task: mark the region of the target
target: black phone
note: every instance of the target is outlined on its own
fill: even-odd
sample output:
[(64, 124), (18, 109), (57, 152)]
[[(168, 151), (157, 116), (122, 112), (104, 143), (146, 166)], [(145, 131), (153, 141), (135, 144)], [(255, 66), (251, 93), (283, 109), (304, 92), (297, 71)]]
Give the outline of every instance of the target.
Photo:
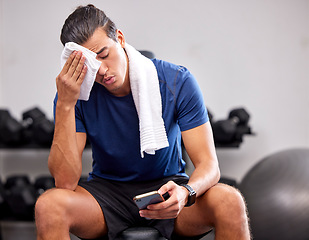
[(163, 194), (166, 196), (163, 196), (156, 191), (151, 191), (153, 192), (150, 192), (135, 196), (133, 199), (136, 204), (140, 210), (145, 209), (146, 209), (148, 205), (157, 203), (165, 201), (165, 200), (169, 197), (165, 195), (167, 194)]

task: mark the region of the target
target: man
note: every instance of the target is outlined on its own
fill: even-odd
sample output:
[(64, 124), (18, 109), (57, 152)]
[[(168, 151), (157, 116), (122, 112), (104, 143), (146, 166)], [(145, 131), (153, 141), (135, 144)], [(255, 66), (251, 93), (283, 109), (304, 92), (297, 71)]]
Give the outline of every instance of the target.
[[(232, 187), (217, 183), (220, 176), (211, 128), (201, 94), (194, 78), (187, 69), (162, 61), (154, 59), (152, 63), (157, 72), (162, 104), (162, 114), (169, 145), (156, 151), (154, 155), (145, 153), (143, 158), (140, 153), (140, 143), (139, 120), (131, 89), (131, 74), (132, 62), (129, 58), (124, 35), (104, 13), (92, 5), (76, 9), (66, 20), (61, 33), (61, 43), (74, 42), (96, 53), (98, 59), (101, 63), (88, 101), (79, 101), (80, 89), (87, 70), (82, 52), (76, 51), (71, 54), (57, 78), (57, 95), (55, 99), (55, 132), (48, 162), (50, 171), (56, 181), (56, 188), (48, 191), (38, 199), (35, 211), (36, 215), (37, 239), (69, 239), (69, 231), (82, 239), (95, 239), (107, 236), (111, 239), (116, 239), (121, 231), (131, 226), (152, 226), (158, 229), (164, 237), (171, 239), (190, 239), (195, 236), (200, 236), (215, 228), (216, 232), (216, 239), (250, 239), (246, 208), (241, 194)], [(157, 189), (161, 195), (168, 193), (170, 198), (161, 203), (149, 205), (147, 209), (139, 210), (132, 200), (134, 196)], [(93, 170), (90, 174), (88, 182), (78, 184), (82, 169), (82, 154), (88, 136), (93, 152)], [(184, 172), (185, 163), (181, 158), (181, 146), (180, 135), (195, 169), (189, 180)]]

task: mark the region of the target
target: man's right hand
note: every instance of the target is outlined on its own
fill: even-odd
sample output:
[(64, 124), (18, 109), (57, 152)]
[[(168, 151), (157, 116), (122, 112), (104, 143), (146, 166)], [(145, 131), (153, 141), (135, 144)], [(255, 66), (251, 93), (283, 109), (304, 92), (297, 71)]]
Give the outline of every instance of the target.
[(83, 56), (81, 51), (74, 51), (70, 56), (63, 67), (62, 70), (56, 79), (57, 90), (58, 94), (58, 98), (57, 105), (62, 104), (67, 107), (74, 107), (79, 97), (80, 93), (80, 88), (85, 76), (87, 69), (86, 65), (84, 64), (86, 58)]

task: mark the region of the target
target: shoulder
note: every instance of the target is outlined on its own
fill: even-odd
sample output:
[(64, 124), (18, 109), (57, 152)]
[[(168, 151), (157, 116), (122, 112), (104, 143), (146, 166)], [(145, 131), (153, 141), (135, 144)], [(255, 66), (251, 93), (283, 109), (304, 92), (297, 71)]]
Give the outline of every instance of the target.
[(177, 79), (175, 78), (181, 79), (185, 79), (191, 75), (190, 71), (185, 67), (180, 65), (157, 59), (152, 59), (152, 61), (156, 68), (157, 69), (158, 77), (160, 81), (168, 82)]
[(177, 95), (185, 93), (183, 92), (199, 89), (198, 83), (192, 73), (185, 67), (181, 65), (177, 65), (169, 62), (157, 59), (152, 59), (153, 62), (157, 70), (158, 77), (160, 84), (161, 88), (165, 89), (165, 88), (169, 90), (174, 96)]

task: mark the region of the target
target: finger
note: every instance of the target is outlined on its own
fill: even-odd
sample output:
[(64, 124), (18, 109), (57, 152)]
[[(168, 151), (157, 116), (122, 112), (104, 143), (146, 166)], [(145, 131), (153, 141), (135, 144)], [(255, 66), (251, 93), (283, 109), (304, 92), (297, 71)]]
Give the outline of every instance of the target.
[(142, 210), (139, 212), (141, 217), (143, 217), (151, 219), (168, 219), (175, 218), (177, 215), (177, 211), (173, 211), (155, 210)]
[(169, 193), (176, 187), (174, 182), (172, 181), (170, 181), (168, 182), (162, 186), (161, 187), (158, 191), (160, 195), (161, 194), (162, 195), (166, 193), (166, 192), (170, 192)]
[(72, 76), (73, 80), (77, 81), (82, 72), (83, 68), (84, 70), (84, 65), (86, 58), (83, 56), (82, 56), (76, 67), (76, 68)]
[(81, 85), (84, 80), (87, 70), (87, 66), (85, 65), (84, 64), (81, 72), (76, 82), (77, 82), (77, 84)]
[(166, 201), (164, 201), (162, 202), (148, 205), (147, 208), (149, 210), (157, 210), (164, 209), (168, 207), (166, 203)]
[(82, 52), (80, 51), (78, 51), (75, 56), (69, 68), (67, 73), (70, 77), (73, 76), (74, 72), (75, 74), (76, 68), (77, 68), (82, 57)]
[(169, 208), (175, 205), (177, 205), (178, 201), (177, 203), (177, 198), (173, 193), (170, 198), (165, 201), (159, 203), (148, 205), (147, 208), (149, 210), (161, 210)]
[(61, 71), (61, 74), (66, 74), (68, 71), (77, 53), (77, 51), (73, 51), (67, 60), (63, 67)]

